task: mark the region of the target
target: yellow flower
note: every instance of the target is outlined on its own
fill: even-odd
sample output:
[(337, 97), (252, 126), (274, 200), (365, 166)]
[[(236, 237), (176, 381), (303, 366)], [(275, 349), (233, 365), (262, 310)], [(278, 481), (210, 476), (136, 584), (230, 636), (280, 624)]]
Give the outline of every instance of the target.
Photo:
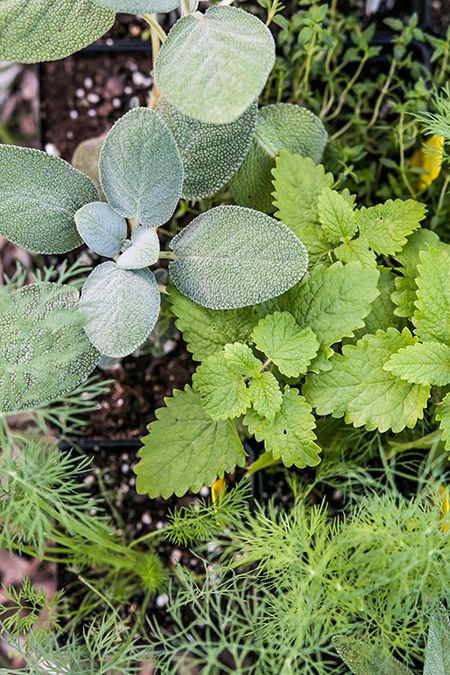
[(423, 146), (414, 153), (411, 159), (411, 166), (422, 169), (422, 173), (418, 177), (418, 184), (419, 188), (426, 188), (440, 175), (442, 164), (444, 141), (443, 136), (433, 135), (423, 145)]
[(211, 489), (211, 492), (213, 503), (216, 503), (220, 497), (224, 494), (226, 488), (226, 484), (224, 479), (217, 479), (213, 485)]
[(445, 486), (440, 486), (439, 491), (441, 499), (441, 515), (440, 513), (441, 527), (442, 531), (444, 532), (448, 531), (449, 527), (450, 500), (448, 489)]

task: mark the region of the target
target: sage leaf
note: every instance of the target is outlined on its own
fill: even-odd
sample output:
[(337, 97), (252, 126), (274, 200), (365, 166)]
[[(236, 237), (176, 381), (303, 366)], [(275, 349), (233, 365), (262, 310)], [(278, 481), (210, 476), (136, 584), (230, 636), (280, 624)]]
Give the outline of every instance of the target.
[(168, 13), (178, 8), (180, 4), (180, 0), (95, 0), (98, 5), (113, 10), (117, 12), (134, 14), (151, 13)]
[(58, 254), (68, 252), (83, 243), (75, 225), (75, 214), (83, 206), (98, 199), (98, 192), (92, 180), (72, 167), (62, 159), (38, 150), (7, 145), (0, 145), (0, 174), (2, 178), (0, 185), (0, 235), (32, 252), (46, 254)]
[(158, 261), (160, 250), (160, 246), (158, 234), (154, 229), (141, 227), (134, 231), (131, 238), (131, 244), (119, 257), (116, 262), (119, 267), (125, 269), (141, 269), (156, 263)]
[(102, 202), (93, 202), (80, 208), (75, 215), (75, 220), (78, 232), (89, 248), (99, 255), (112, 258), (119, 254), (123, 241), (127, 235), (127, 224), (125, 219), (114, 211), (109, 205)]
[(163, 95), (183, 114), (206, 123), (227, 124), (238, 118), (260, 94), (274, 63), (275, 54), (274, 41), (268, 28), (256, 17), (240, 9), (226, 6), (209, 7), (204, 14), (199, 12), (183, 17), (174, 25), (162, 47), (155, 65), (156, 82)]
[(161, 225), (171, 217), (180, 198), (183, 181), (183, 169), (180, 155), (174, 139), (167, 126), (155, 112), (146, 108), (135, 108), (119, 119), (107, 135), (100, 154), (100, 179), (103, 190), (110, 205), (121, 215), (151, 227)]
[(281, 223), (262, 213), (238, 206), (220, 206), (201, 214), (173, 239), (170, 245), (177, 259), (169, 264), (169, 271), (174, 284), (183, 293), (199, 304), (212, 309), (226, 309), (248, 306), (259, 303), (281, 294), (301, 279), (307, 270), (308, 258), (305, 247), (292, 231)]
[(108, 261), (95, 268), (86, 281), (83, 288), (80, 303), (86, 322), (85, 330), (89, 338), (99, 351), (106, 356), (120, 358), (132, 353), (144, 342), (157, 322), (160, 306), (160, 295), (155, 276), (148, 270), (123, 270), (114, 262)]

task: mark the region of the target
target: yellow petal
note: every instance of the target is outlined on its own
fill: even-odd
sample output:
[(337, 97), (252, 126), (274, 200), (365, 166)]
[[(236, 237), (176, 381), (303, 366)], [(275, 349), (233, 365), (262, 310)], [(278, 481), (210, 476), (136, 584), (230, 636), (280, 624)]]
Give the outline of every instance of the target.
[(439, 487), (439, 491), (441, 498), (441, 512), (440, 516), (441, 521), (444, 521), (441, 525), (442, 532), (446, 532), (449, 528), (449, 524), (450, 500), (449, 493), (447, 488), (443, 486)]
[(223, 494), (224, 494), (226, 486), (225, 480), (223, 479), (217, 479), (213, 485), (211, 489), (212, 500), (214, 504)]
[(418, 183), (420, 188), (427, 188), (440, 174), (442, 165), (444, 141), (442, 136), (435, 135), (431, 137), (424, 143), (422, 147), (414, 153), (410, 161), (412, 166), (422, 169), (423, 172), (418, 176)]

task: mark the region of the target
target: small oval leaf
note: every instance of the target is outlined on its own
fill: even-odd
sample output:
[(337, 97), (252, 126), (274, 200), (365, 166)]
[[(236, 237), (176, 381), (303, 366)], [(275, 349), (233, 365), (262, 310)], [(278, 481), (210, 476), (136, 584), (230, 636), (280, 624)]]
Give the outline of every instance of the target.
[(180, 0), (96, 0), (97, 4), (103, 7), (108, 8), (117, 12), (134, 14), (153, 13), (168, 13), (178, 8), (180, 4)]
[(62, 159), (37, 150), (0, 144), (0, 235), (32, 252), (46, 254), (66, 253), (83, 243), (77, 231), (74, 217), (79, 208), (85, 204), (98, 199), (98, 192), (93, 182), (86, 176), (73, 168)]
[(172, 29), (162, 47), (155, 65), (155, 77), (162, 94), (183, 114), (206, 123), (225, 124), (234, 121), (257, 99), (262, 90), (274, 63), (275, 56), (274, 41), (268, 28), (256, 17), (238, 8), (223, 6), (210, 7), (204, 14), (198, 12), (181, 18)]
[(156, 230), (149, 228), (139, 228), (133, 232), (131, 239), (131, 244), (119, 257), (116, 262), (119, 267), (130, 270), (137, 269), (141, 269), (147, 267), (156, 263), (159, 259), (160, 247), (159, 238)]
[(242, 163), (250, 147), (256, 124), (257, 104), (253, 103), (242, 115), (230, 124), (207, 124), (185, 116), (166, 100), (162, 99), (159, 104), (157, 110), (170, 129), (177, 143), (183, 163), (184, 169), (183, 197), (187, 199), (201, 199), (215, 194), (230, 180)]
[(308, 260), (306, 248), (291, 230), (281, 223), (262, 213), (238, 206), (222, 206), (210, 210), (200, 215), (172, 240), (171, 247), (176, 254), (176, 260), (170, 263), (169, 268), (172, 280), (180, 291), (203, 306), (213, 309), (227, 309), (257, 304), (283, 293), (300, 280), (307, 270)]
[(120, 358), (132, 353), (144, 342), (157, 322), (160, 306), (160, 292), (154, 276), (149, 270), (127, 270), (119, 268), (114, 262), (108, 261), (95, 268), (86, 281), (83, 288), (80, 303), (86, 321), (85, 330), (90, 340), (100, 352), (106, 356)]
[(125, 219), (114, 211), (109, 205), (102, 202), (93, 202), (82, 207), (75, 215), (75, 220), (78, 231), (80, 235), (89, 248), (99, 255), (112, 258), (119, 254), (123, 241), (127, 235), (127, 224)]
[(102, 188), (112, 208), (125, 218), (133, 218), (140, 224), (152, 227), (164, 224), (173, 214), (181, 195), (183, 180), (183, 170), (181, 158), (175, 141), (167, 126), (155, 112), (146, 108), (135, 108), (118, 120), (107, 135), (100, 154), (100, 177)]

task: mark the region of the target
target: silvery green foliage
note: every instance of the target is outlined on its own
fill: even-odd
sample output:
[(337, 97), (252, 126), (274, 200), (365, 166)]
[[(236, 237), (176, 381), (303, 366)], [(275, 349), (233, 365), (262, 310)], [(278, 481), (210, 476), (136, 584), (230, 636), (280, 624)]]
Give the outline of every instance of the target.
[(116, 256), (120, 253), (122, 245), (127, 235), (127, 224), (125, 219), (114, 211), (109, 205), (102, 202), (93, 202), (80, 208), (75, 215), (75, 220), (78, 232), (89, 248), (99, 255), (112, 258)]
[(95, 0), (98, 5), (118, 12), (135, 14), (150, 13), (167, 13), (176, 9), (180, 4), (180, 0)]
[(40, 407), (70, 392), (83, 382), (95, 368), (100, 356), (98, 352), (91, 344), (84, 333), (82, 317), (78, 308), (78, 293), (73, 287), (49, 283), (40, 283), (27, 286), (17, 290), (7, 286), (0, 289), (0, 413), (11, 414)]
[(0, 144), (0, 235), (35, 253), (58, 254), (72, 250), (82, 243), (75, 224), (75, 214), (80, 207), (99, 198), (98, 193), (94, 183), (88, 177), (74, 169), (62, 159), (37, 150)]
[(115, 19), (115, 13), (100, 6), (93, 0), (0, 0), (0, 60), (7, 60), (30, 63), (60, 59), (86, 46), (100, 37), (110, 29)]
[(253, 103), (240, 117), (228, 124), (207, 124), (184, 115), (166, 100), (162, 99), (159, 104), (157, 110), (170, 129), (177, 143), (183, 163), (184, 169), (183, 198), (192, 199), (201, 199), (217, 193), (234, 175), (243, 161), (250, 147), (256, 124), (257, 104)]
[(274, 41), (268, 28), (256, 17), (237, 8), (226, 6), (209, 7), (204, 14), (199, 12), (183, 17), (174, 25), (162, 47), (155, 65), (156, 81), (164, 97), (185, 115), (210, 124), (226, 124), (235, 120), (257, 99), (273, 66), (275, 57)]
[(80, 303), (81, 308), (86, 321), (85, 330), (90, 340), (100, 352), (106, 356), (119, 358), (130, 354), (144, 342), (157, 322), (160, 306), (160, 295), (158, 286), (154, 276), (148, 269), (136, 270), (121, 269), (115, 262), (108, 261), (95, 268), (88, 278), (83, 288)]
[(238, 206), (220, 206), (200, 215), (172, 240), (171, 247), (176, 255), (176, 260), (169, 265), (169, 272), (174, 283), (179, 290), (196, 302), (211, 309), (225, 309), (248, 306), (259, 303), (281, 294), (300, 280), (307, 270), (308, 258), (305, 247), (292, 231), (281, 223), (262, 213)]
[(124, 269), (141, 269), (147, 267), (156, 263), (159, 259), (160, 247), (159, 238), (155, 229), (146, 227), (141, 227), (133, 231), (129, 245), (124, 250), (117, 260), (117, 265)]
[(121, 215), (134, 220), (142, 225), (157, 226), (166, 222), (172, 215), (180, 198), (183, 181), (183, 170), (181, 158), (173, 136), (161, 118), (154, 112), (146, 108), (135, 108), (119, 119), (108, 134), (102, 147), (99, 164), (101, 185), (111, 207)]
[(231, 187), (236, 201), (241, 205), (259, 209), (266, 212), (273, 212), (272, 199), (272, 170), (275, 166), (275, 159), (281, 150), (285, 150), (311, 158), (316, 163), (320, 163), (327, 141), (327, 132), (321, 120), (313, 113), (307, 109), (297, 105), (285, 103), (280, 103), (265, 106), (258, 111), (256, 129), (251, 148), (239, 170), (232, 180)]

